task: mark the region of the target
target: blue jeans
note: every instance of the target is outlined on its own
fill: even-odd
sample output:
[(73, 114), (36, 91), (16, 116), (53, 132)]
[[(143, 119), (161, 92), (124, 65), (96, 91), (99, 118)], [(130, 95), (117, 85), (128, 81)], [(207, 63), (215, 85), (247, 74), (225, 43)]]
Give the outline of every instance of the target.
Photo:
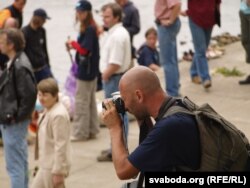
[(28, 149), (26, 137), (27, 135), (27, 131), (29, 122), (27, 119), (26, 121), (20, 122), (15, 124), (9, 125), (0, 124), (0, 129), (1, 127), (3, 141), (4, 145), (4, 149), (6, 165), (7, 170), (10, 177), (11, 183), (11, 188), (28, 188), (28, 153), (27, 149)]
[(212, 32), (212, 28), (208, 29), (201, 28), (201, 27), (197, 25), (189, 18), (189, 24), (191, 32), (195, 51), (191, 67), (190, 68), (190, 73), (192, 78), (196, 76), (199, 76), (202, 80), (203, 83), (206, 80), (211, 80), (209, 73), (208, 60), (207, 62), (206, 53), (207, 49), (210, 42)]
[[(108, 82), (103, 82), (103, 87), (105, 95), (105, 98), (111, 98), (112, 96), (111, 94), (114, 92), (119, 91), (118, 84), (119, 86), (119, 82), (122, 76), (123, 75), (114, 75), (112, 76), (111, 76)], [(124, 126), (125, 136), (126, 141), (128, 137), (128, 133), (129, 125), (128, 127), (129, 122), (127, 113), (125, 113), (123, 117)]]
[(167, 93), (171, 96), (178, 96), (179, 94), (179, 89), (180, 85), (179, 80), (179, 71), (178, 64), (177, 49), (177, 45), (176, 38), (181, 26), (181, 23), (178, 17), (175, 22), (172, 25), (168, 26), (157, 25), (158, 33), (158, 37), (160, 49), (160, 61), (162, 66), (163, 66), (165, 78), (166, 88)]

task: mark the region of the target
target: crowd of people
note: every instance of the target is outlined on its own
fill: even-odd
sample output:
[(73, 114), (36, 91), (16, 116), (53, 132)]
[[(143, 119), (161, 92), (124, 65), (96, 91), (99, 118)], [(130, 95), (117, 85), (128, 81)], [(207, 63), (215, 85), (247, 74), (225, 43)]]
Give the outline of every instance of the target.
[[(0, 129), (2, 133), (7, 170), (11, 180), (11, 188), (28, 188), (27, 168), (28, 170), (27, 144), (26, 140), (27, 130), (37, 97), (43, 108), (37, 121), (38, 129), (36, 137), (36, 156), (39, 161), (39, 170), (33, 182), (31, 187), (64, 187), (64, 179), (69, 175), (71, 160), (70, 142), (95, 140), (100, 130), (96, 100), (96, 92), (99, 87), (97, 80), (101, 80), (105, 98), (111, 98), (115, 92), (120, 91), (128, 111), (137, 118), (139, 126), (148, 116), (157, 119), (162, 105), (170, 105), (172, 97), (180, 97), (180, 77), (177, 54), (177, 39), (181, 26), (180, 16), (188, 17), (190, 30), (192, 35), (194, 50), (190, 72), (191, 81), (196, 84), (200, 84), (206, 89), (210, 88), (212, 84), (206, 52), (209, 45), (214, 24), (220, 25), (220, 10), (221, 0), (187, 0), (187, 10), (182, 10), (180, 0), (156, 0), (154, 9), (155, 17), (155, 27), (148, 28), (145, 34), (145, 43), (141, 44), (140, 48), (136, 49), (133, 40), (140, 31), (141, 27), (139, 9), (129, 0), (116, 0), (102, 6), (101, 10), (103, 23), (97, 23), (93, 15), (93, 8), (91, 2), (87, 0), (79, 0), (75, 6), (75, 20), (78, 27), (78, 35), (76, 39), (69, 38), (65, 43), (68, 51), (74, 50), (77, 69), (75, 76), (76, 80), (75, 107), (72, 119), (59, 99), (59, 88), (51, 69), (47, 47), (46, 30), (43, 25), (51, 18), (43, 8), (34, 9), (30, 22), (26, 26), (22, 26), (23, 22), (22, 13), (27, 0), (14, 0), (13, 4), (0, 11), (0, 108), (4, 109), (0, 114)], [(199, 167), (200, 155), (197, 126), (194, 118), (188, 115), (180, 116), (176, 115), (156, 122), (158, 129), (150, 133), (151, 136), (129, 156), (126, 146), (129, 130), (129, 121), (127, 112), (119, 115), (111, 113), (115, 110), (114, 103), (107, 99), (104, 103), (105, 109), (102, 113), (103, 122), (109, 128), (111, 139), (110, 147), (102, 151), (97, 158), (98, 162), (113, 161), (118, 176), (122, 179), (132, 178), (141, 171), (170, 171), (174, 165), (186, 165), (194, 170)], [(250, 63), (249, 46), (249, 26), (250, 0), (242, 0), (240, 7), (240, 13), (242, 37), (242, 44), (246, 52), (246, 62)], [(176, 129), (176, 124), (183, 126), (183, 122), (190, 128), (190, 132), (182, 143), (170, 136), (183, 133)], [(155, 73), (162, 67), (164, 71), (165, 89), (161, 88), (159, 80)], [(187, 150), (168, 152), (173, 149), (173, 144), (180, 145)], [(238, 84), (250, 84), (250, 75), (244, 80)], [(170, 139), (164, 141), (164, 150), (158, 143), (165, 137)], [(142, 66), (135, 67), (135, 60)], [(160, 156), (155, 153), (164, 151)], [(174, 104), (182, 106), (181, 102)], [(149, 148), (150, 143), (156, 143)], [(100, 36), (105, 39), (100, 41)], [(159, 51), (157, 46), (159, 41)]]

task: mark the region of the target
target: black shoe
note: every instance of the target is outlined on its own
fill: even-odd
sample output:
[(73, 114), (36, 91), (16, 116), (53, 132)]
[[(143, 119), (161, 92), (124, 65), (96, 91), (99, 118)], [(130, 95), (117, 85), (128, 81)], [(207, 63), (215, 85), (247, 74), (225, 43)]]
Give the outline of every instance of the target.
[(250, 84), (250, 75), (244, 80), (239, 81), (239, 84), (242, 85)]
[(110, 153), (100, 153), (102, 154), (98, 156), (97, 159), (98, 162), (112, 162), (112, 154)]

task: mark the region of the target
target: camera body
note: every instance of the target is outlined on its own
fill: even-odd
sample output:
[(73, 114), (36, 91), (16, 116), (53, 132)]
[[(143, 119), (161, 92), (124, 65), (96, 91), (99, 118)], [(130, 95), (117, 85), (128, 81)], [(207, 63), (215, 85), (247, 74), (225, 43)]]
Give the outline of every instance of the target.
[(115, 105), (117, 112), (121, 114), (125, 114), (126, 111), (124, 102), (121, 98), (119, 90), (118, 92), (115, 92), (111, 94), (112, 96), (112, 101)]
[[(115, 92), (111, 94), (112, 96), (112, 101), (115, 106), (116, 109), (118, 113), (122, 114), (124, 115), (126, 111), (124, 102), (121, 98), (119, 90), (118, 92)], [(106, 108), (106, 107), (102, 101), (102, 106), (105, 110)]]

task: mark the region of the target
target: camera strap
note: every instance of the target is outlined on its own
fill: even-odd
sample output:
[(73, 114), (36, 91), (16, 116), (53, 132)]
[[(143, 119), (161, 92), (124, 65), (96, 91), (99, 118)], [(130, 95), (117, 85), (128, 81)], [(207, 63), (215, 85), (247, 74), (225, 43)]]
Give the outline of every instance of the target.
[(129, 127), (125, 126), (125, 123), (126, 119), (124, 118), (129, 118), (125, 116), (127, 116), (125, 112), (124, 114), (120, 114), (122, 121), (123, 136), (123, 138), (125, 145), (126, 150), (129, 152), (128, 147), (128, 142), (126, 134), (128, 134), (128, 128)]

